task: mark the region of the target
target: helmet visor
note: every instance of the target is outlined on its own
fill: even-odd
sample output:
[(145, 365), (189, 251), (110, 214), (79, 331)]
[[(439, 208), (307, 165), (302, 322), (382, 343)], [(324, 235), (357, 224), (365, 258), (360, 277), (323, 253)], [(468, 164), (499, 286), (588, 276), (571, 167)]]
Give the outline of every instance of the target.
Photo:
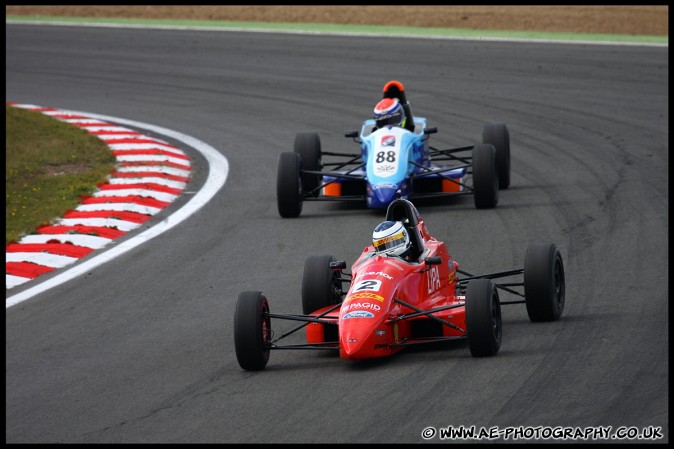
[(401, 231), (400, 233), (373, 241), (374, 248), (378, 252), (385, 252), (392, 249), (400, 247), (405, 245), (405, 240), (404, 235)]
[(397, 126), (401, 125), (403, 118), (402, 111), (396, 111), (395, 113), (387, 115), (381, 117), (376, 119), (376, 126), (380, 128), (389, 125), (393, 126)]

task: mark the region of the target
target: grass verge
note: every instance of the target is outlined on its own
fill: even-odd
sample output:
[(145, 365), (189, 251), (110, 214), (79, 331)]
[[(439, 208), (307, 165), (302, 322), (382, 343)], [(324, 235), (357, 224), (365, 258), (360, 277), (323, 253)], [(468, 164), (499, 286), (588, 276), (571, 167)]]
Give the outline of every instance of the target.
[(63, 216), (66, 211), (73, 209), (80, 203), (81, 197), (92, 194), (99, 184), (106, 181), (115, 166), (115, 158), (105, 142), (77, 127), (60, 121), (37, 112), (6, 105), (6, 245), (19, 240), (22, 236), (34, 233), (37, 228)]

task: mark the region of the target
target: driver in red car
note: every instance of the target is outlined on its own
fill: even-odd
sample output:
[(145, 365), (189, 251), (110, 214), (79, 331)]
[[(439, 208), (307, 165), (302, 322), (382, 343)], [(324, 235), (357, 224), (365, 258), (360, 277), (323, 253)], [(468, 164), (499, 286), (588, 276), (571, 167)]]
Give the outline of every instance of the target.
[(377, 255), (392, 257), (399, 257), (406, 261), (410, 262), (411, 248), (412, 244), (409, 235), (402, 222), (398, 221), (385, 221), (378, 225), (374, 230), (372, 239), (374, 248)]

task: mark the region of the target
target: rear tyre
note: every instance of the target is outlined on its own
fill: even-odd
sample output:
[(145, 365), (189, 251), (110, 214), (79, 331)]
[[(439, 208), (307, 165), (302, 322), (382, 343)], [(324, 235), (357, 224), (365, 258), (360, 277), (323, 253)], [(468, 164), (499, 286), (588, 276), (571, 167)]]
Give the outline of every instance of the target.
[(467, 287), (465, 304), (466, 310), (466, 330), (471, 354), (475, 357), (493, 356), (499, 351), (502, 338), (502, 322), (499, 298), (495, 285), (489, 279), (479, 279), (469, 282)]
[(554, 244), (534, 244), (529, 246), (525, 257), (524, 278), (525, 302), (529, 318), (532, 322), (553, 321), (558, 320), (563, 312), (565, 301), (565, 274), (561, 254)]
[[(294, 145), (294, 152), (300, 155), (301, 159), (301, 166), (302, 170), (319, 171), (322, 169), (321, 158), (321, 145), (318, 133), (298, 133), (295, 138)], [(303, 189), (303, 193), (316, 197), (319, 193), (318, 185), (320, 185), (321, 175), (302, 173), (301, 177)]]
[(247, 291), (239, 294), (234, 315), (234, 342), (237, 360), (240, 366), (245, 370), (255, 371), (264, 369), (269, 359), (271, 336), (271, 329), (269, 313), (269, 307), (267, 299), (261, 292)]
[(301, 214), (303, 200), (302, 193), (302, 186), (300, 176), (300, 157), (297, 153), (289, 152), (284, 152), (279, 155), (277, 177), (277, 202), (279, 214), (284, 218), (292, 218), (297, 217)]
[(342, 299), (342, 289), (341, 280), (338, 270), (332, 270), (330, 267), (330, 262), (335, 261), (335, 257), (330, 255), (322, 255), (320, 256), (311, 256), (305, 262), (302, 283), (302, 306), (304, 314), (309, 314), (327, 306), (340, 303)]
[(496, 153), (496, 162), (498, 170), (499, 189), (507, 189), (510, 184), (510, 150), (509, 133), (505, 124), (485, 124), (483, 131), (483, 143), (493, 145)]
[(493, 145), (489, 144), (478, 144), (473, 148), (472, 159), (473, 181), (473, 190), (475, 206), (479, 209), (488, 208), (494, 208), (498, 202), (498, 177), (495, 152)]

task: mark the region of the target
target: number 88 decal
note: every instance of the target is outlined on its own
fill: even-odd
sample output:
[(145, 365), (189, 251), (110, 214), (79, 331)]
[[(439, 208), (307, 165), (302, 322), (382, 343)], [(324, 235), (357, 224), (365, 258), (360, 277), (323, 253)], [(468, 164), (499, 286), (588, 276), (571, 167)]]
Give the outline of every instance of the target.
[(376, 163), (381, 163), (385, 161), (392, 163), (396, 161), (396, 152), (394, 151), (389, 151), (387, 152), (381, 151), (377, 153), (376, 158)]

